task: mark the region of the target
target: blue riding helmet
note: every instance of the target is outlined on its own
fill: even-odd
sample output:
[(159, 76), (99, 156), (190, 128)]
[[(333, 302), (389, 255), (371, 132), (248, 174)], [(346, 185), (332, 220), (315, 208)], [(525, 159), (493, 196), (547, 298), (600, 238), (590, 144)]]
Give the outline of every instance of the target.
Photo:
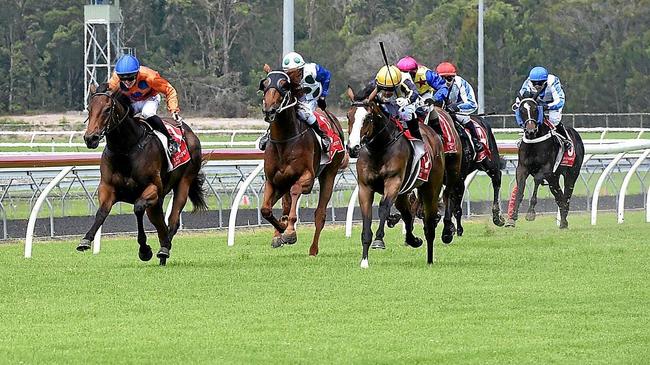
[(115, 71), (118, 75), (129, 74), (133, 74), (139, 72), (140, 64), (136, 57), (126, 54), (120, 57), (115, 66)]
[(547, 81), (548, 77), (548, 72), (546, 68), (539, 66), (535, 66), (537, 67), (532, 68), (529, 74), (529, 79), (532, 81)]

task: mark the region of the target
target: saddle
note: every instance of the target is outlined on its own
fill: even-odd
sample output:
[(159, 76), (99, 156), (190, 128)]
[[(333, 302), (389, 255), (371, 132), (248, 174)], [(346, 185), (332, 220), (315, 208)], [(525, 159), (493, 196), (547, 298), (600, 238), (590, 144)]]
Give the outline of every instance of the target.
[(187, 144), (184, 138), (184, 133), (182, 128), (174, 123), (174, 124), (163, 119), (163, 123), (170, 135), (179, 145), (179, 151), (171, 155), (168, 153), (168, 142), (167, 137), (160, 132), (152, 128), (150, 124), (144, 119), (140, 118), (140, 120), (160, 141), (163, 147), (164, 154), (168, 163), (168, 173), (187, 163), (191, 158)]
[(482, 125), (473, 119), (471, 119), (469, 123), (473, 123), (479, 137), (478, 142), (483, 145), (483, 149), (480, 153), (476, 154), (476, 147), (471, 137), (471, 134), (469, 130), (454, 118), (454, 125), (461, 139), (464, 140), (463, 146), (468, 146), (467, 151), (472, 158), (473, 161), (478, 163), (482, 161), (486, 158), (491, 158), (491, 151), (488, 144), (488, 132)]

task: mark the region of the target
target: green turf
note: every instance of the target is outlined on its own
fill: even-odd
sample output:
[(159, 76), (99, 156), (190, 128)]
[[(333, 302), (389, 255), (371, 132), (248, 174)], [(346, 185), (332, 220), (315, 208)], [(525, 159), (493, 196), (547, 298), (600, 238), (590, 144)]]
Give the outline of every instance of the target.
[(642, 223), (642, 213), (628, 213), (625, 225), (616, 225), (614, 214), (602, 214), (596, 227), (589, 226), (586, 215), (570, 215), (571, 229), (560, 232), (549, 215), (534, 222), (520, 221), (516, 229), (496, 228), (484, 219), (466, 223), (466, 235), (449, 246), (437, 245), (437, 263), (427, 268), (424, 248), (414, 250), (403, 246), (400, 228), (388, 230), (386, 251), (370, 251), (370, 270), (359, 269), (360, 247), (358, 226), (350, 239), (344, 239), (343, 227), (326, 227), (318, 258), (307, 258), (311, 227), (299, 226), (299, 244), (271, 250), (269, 228), (239, 231), (235, 247), (227, 248), (225, 232), (178, 235), (168, 266), (139, 262), (134, 237), (104, 239), (101, 255), (79, 254), (74, 249), (77, 240), (35, 244), (33, 259), (22, 259), (22, 244), (0, 244), (0, 362), (5, 363), (252, 363), (365, 363), (369, 364), (424, 363), (543, 363), (648, 363), (650, 359), (650, 269), (649, 224)]

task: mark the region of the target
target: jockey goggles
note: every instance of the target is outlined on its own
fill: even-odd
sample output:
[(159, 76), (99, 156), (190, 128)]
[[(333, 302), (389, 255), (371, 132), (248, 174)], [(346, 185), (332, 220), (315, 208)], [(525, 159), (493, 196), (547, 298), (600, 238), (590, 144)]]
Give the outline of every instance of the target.
[(131, 81), (135, 80), (137, 76), (137, 72), (134, 73), (117, 75), (121, 81)]
[(446, 80), (448, 82), (452, 82), (454, 80), (455, 76), (451, 75), (447, 75), (449, 76), (443, 76), (444, 80)]
[(531, 81), (534, 87), (535, 86), (544, 86), (544, 83), (545, 85), (547, 81), (545, 80), (537, 80), (535, 81)]

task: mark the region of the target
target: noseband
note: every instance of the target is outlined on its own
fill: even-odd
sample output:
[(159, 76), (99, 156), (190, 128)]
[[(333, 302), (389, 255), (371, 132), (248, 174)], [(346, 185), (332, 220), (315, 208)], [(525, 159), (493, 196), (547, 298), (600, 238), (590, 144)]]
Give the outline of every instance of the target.
[(91, 99), (97, 96), (103, 95), (108, 97), (111, 101), (111, 105), (109, 111), (109, 119), (105, 126), (102, 129), (99, 134), (100, 140), (106, 135), (116, 128), (125, 120), (129, 113), (128, 107), (123, 116), (119, 120), (117, 114), (115, 111), (116, 101), (112, 95), (107, 92), (102, 92), (100, 93), (96, 93), (91, 96)]
[[(290, 78), (285, 72), (279, 71), (272, 71), (268, 73), (267, 78), (261, 81), (259, 90), (265, 94), (269, 89), (276, 89), (283, 98), (278, 109), (269, 111), (265, 118), (269, 122), (274, 122), (276, 118), (269, 118), (268, 114), (276, 114), (296, 105), (298, 100), (291, 93), (290, 89), (280, 86), (280, 81), (284, 80), (286, 85), (290, 85)], [(263, 84), (266, 79), (270, 80), (268, 86), (264, 87)]]

